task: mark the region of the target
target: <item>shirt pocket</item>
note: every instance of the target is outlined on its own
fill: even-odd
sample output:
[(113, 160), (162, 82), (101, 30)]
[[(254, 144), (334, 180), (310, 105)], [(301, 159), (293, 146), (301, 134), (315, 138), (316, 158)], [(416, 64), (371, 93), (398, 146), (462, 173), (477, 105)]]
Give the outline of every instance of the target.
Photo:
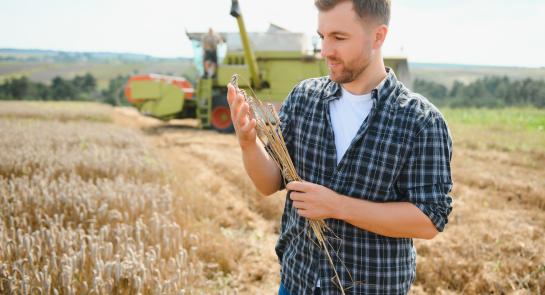
[(376, 130), (370, 128), (367, 134), (363, 139), (361, 146), (356, 157), (363, 160), (354, 176), (358, 178), (354, 181), (359, 184), (361, 190), (368, 199), (374, 201), (396, 201), (398, 196), (391, 193), (391, 189), (397, 180), (409, 149), (409, 145), (404, 137), (400, 136), (400, 132), (393, 129), (388, 129)]

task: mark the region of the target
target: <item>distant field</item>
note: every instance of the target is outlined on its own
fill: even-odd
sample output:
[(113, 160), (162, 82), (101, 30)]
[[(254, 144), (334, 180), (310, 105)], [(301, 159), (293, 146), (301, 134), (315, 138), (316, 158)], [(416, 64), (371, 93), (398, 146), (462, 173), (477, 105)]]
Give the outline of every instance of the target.
[[(56, 76), (60, 76), (64, 78), (70, 78), (90, 72), (98, 79), (98, 86), (102, 89), (106, 87), (109, 80), (119, 75), (128, 75), (136, 73), (146, 74), (150, 73), (167, 74), (181, 76), (194, 80), (196, 76), (196, 71), (193, 66), (192, 61), (179, 59), (162, 60), (122, 61), (113, 59), (106, 60), (63, 62), (57, 62), (41, 61), (37, 62), (25, 61), (0, 61), (0, 83), (11, 77), (20, 77), (24, 75), (37, 82), (48, 83)], [(527, 78), (538, 79), (545, 79), (545, 68), (527, 68), (505, 67), (477, 66), (451, 65), (410, 63), (409, 67), (413, 78), (423, 79), (440, 83), (450, 87), (455, 80), (467, 83), (488, 75), (507, 76), (514, 80)]]
[(413, 78), (416, 78), (436, 82), (449, 87), (457, 80), (467, 84), (485, 76), (508, 76), (510, 79), (515, 80), (529, 78), (536, 80), (545, 79), (545, 68), (529, 68), (507, 67), (479, 66), (449, 65), (411, 63), (409, 66)]
[(545, 110), (530, 108), (515, 108), (493, 109), (480, 109), (476, 108), (458, 109), (445, 108), (440, 110), (448, 118), (450, 123), (459, 124), (479, 125), (484, 127), (488, 126), (489, 127), (494, 126), (505, 130), (520, 131), (543, 132), (545, 131)]
[(0, 83), (9, 78), (18, 78), (22, 76), (26, 76), (33, 81), (45, 83), (50, 83), (54, 77), (59, 76), (66, 78), (72, 78), (77, 75), (82, 75), (86, 73), (90, 73), (97, 78), (99, 90), (107, 87), (109, 80), (119, 75), (144, 74), (153, 73), (175, 75), (179, 76), (184, 75), (189, 78), (194, 78), (196, 74), (191, 61), (172, 59), (172, 60), (150, 61), (136, 61), (132, 62), (122, 61), (100, 61), (87, 62), (83, 61), (75, 62), (51, 62), (43, 61), (39, 62), (17, 61), (0, 61)]
[[(498, 149), (511, 152), (522, 152), (541, 153), (545, 161), (545, 110), (530, 108), (481, 109), (472, 108), (468, 109), (453, 109), (445, 108), (441, 110), (447, 120), (455, 140), (458, 140), (457, 144), (461, 144), (471, 147), (484, 149), (489, 148), (494, 149)], [(533, 163), (541, 165), (545, 163)], [(525, 155), (521, 153), (521, 157)]]

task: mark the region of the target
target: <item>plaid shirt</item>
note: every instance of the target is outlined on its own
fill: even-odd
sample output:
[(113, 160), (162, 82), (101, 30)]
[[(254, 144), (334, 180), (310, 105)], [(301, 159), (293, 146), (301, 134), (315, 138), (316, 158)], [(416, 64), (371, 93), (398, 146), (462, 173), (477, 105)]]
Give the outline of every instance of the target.
[[(452, 187), (450, 167), (452, 144), (447, 126), (440, 112), (425, 98), (412, 92), (398, 82), (392, 70), (388, 69), (387, 77), (372, 91), (373, 107), (339, 164), (337, 166), (334, 136), (329, 115), (329, 102), (340, 98), (341, 86), (326, 77), (305, 80), (294, 88), (280, 109), (281, 126), (288, 150), (300, 177), (307, 181), (325, 186), (343, 195), (376, 202), (410, 202), (427, 215), (440, 232), (444, 229), (451, 207), (451, 198), (448, 194)], [(329, 250), (342, 284), (347, 294), (404, 294), (408, 292), (416, 274), (416, 254), (411, 238), (392, 238), (369, 232), (337, 219), (327, 219), (326, 223), (332, 231), (326, 231)], [(312, 294), (319, 279), (322, 294), (341, 294), (334, 276), (334, 272), (324, 251), (319, 248), (306, 219), (298, 215), (288, 194), (282, 218), (281, 232), (275, 249), (281, 264), (281, 282), (291, 294)]]

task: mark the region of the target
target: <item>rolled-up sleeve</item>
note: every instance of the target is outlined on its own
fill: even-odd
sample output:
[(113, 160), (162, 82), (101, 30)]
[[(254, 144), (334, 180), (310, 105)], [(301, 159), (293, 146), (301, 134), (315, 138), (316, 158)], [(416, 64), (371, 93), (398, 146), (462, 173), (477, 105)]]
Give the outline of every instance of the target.
[(432, 222), (439, 231), (443, 231), (448, 221), (448, 217), (452, 209), (452, 199), (448, 194), (452, 190), (453, 184), (451, 174), (452, 142), (447, 125), (440, 113), (438, 112), (430, 115), (423, 128), (417, 133), (410, 152), (408, 159), (403, 168), (398, 179), (397, 186), (403, 196), (421, 210)]

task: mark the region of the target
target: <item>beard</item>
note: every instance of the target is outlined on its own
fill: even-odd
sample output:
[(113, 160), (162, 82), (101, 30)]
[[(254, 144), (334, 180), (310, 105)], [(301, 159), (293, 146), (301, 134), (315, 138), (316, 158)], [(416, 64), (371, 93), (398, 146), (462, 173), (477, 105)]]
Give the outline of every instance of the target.
[(337, 68), (336, 70), (329, 68), (329, 76), (331, 80), (340, 84), (349, 83), (353, 81), (367, 68), (369, 63), (361, 60), (351, 63), (346, 63), (340, 60), (332, 59), (328, 59), (336, 63), (341, 63), (341, 67)]

